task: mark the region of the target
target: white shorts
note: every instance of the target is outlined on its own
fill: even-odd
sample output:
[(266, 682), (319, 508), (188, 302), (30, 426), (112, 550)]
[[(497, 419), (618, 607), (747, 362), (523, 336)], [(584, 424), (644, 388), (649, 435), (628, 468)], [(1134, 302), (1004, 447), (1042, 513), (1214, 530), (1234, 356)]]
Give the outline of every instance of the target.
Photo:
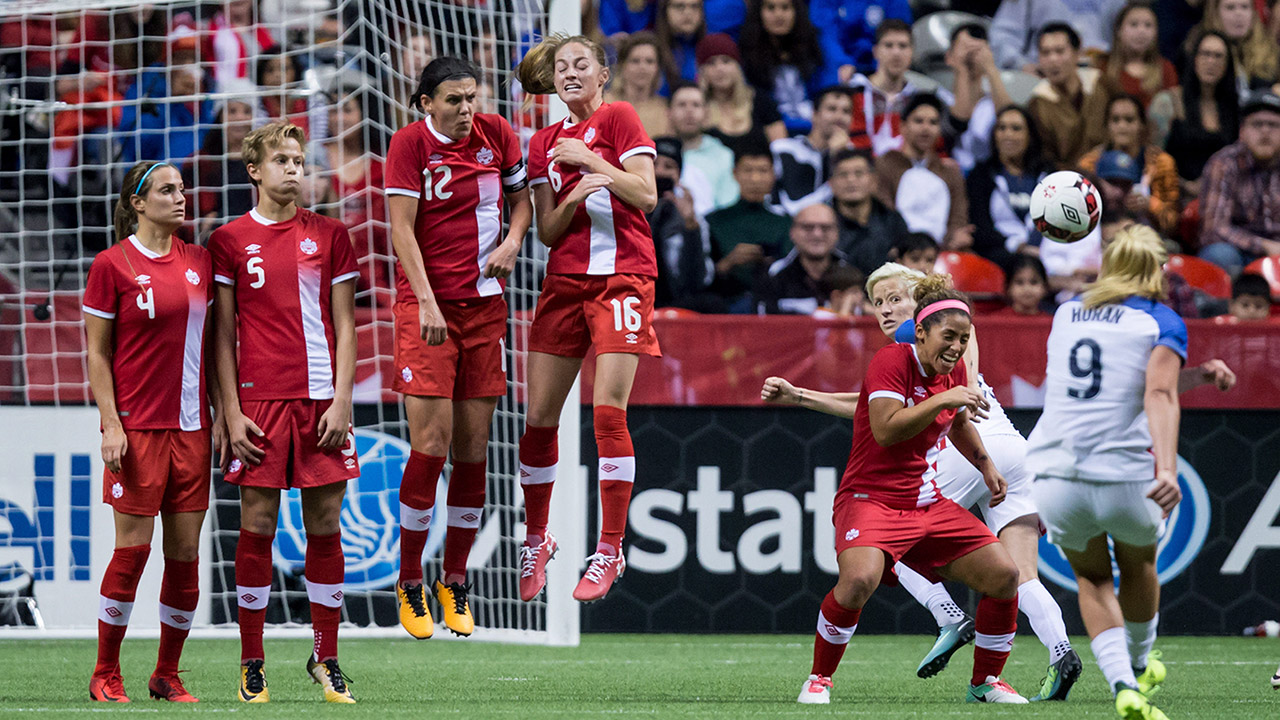
[(1000, 434), (982, 438), (983, 444), (992, 460), (1009, 485), (1005, 500), (995, 507), (989, 507), (990, 493), (979, 471), (947, 440), (937, 457), (937, 473), (935, 480), (942, 495), (967, 509), (977, 504), (991, 532), (997, 534), (1012, 521), (1028, 515), (1035, 515), (1037, 510), (1031, 494), (1032, 477), (1025, 467), (1027, 441), (1020, 435)]
[(1067, 550), (1084, 551), (1092, 538), (1105, 534), (1120, 542), (1137, 547), (1155, 546), (1159, 538), (1162, 521), (1162, 511), (1156, 502), (1146, 497), (1156, 480), (1137, 482), (1092, 482), (1057, 478), (1039, 477), (1032, 484), (1034, 498), (1042, 521), (1046, 527), (1049, 541)]

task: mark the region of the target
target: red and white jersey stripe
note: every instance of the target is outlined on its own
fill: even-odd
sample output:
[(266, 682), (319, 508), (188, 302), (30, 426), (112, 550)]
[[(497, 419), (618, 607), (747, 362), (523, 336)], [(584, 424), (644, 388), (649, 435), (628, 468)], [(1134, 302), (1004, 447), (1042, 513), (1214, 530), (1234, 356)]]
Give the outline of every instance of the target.
[(239, 350), (238, 376), (240, 400), (325, 399), (333, 398), (336, 343), (330, 304), (331, 286), (357, 278), (357, 264), (348, 232), (341, 222), (300, 208), (292, 219), (275, 223), (254, 210), (215, 231), (210, 240), (215, 281), (235, 288)]
[(176, 429), (191, 431), (210, 426), (205, 380), (206, 319), (212, 296), (212, 274), (209, 254), (204, 248), (186, 243), (174, 236), (170, 251), (162, 256), (147, 249), (134, 235), (96, 255), (88, 275), (82, 309), (84, 313), (114, 321), (112, 373), (118, 411), (123, 427), (131, 430)]

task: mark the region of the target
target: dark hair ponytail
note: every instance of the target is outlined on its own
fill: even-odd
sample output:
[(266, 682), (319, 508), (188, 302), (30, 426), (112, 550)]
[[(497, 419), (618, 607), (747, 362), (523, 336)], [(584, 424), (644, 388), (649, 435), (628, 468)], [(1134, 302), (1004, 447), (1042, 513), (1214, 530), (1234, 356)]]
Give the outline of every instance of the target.
[(113, 219), (116, 241), (123, 240), (135, 232), (138, 218), (131, 201), (134, 195), (148, 195), (153, 179), (150, 172), (157, 166), (166, 165), (173, 166), (169, 163), (153, 161), (143, 161), (134, 165), (123, 177), (121, 193), (115, 205)]
[(465, 59), (449, 56), (445, 56), (434, 59), (424, 67), (419, 77), (418, 85), (409, 99), (410, 106), (416, 109), (420, 109), (421, 100), (426, 97), (432, 97), (437, 87), (444, 82), (454, 80), (459, 80), (469, 77), (478, 84), (481, 80), (481, 74), (477, 67), (471, 62)]

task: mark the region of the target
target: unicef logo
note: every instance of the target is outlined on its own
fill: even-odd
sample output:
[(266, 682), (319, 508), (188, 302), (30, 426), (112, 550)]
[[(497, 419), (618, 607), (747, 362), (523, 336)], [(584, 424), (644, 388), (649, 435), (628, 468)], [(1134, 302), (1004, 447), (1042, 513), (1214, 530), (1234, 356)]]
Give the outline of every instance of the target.
[[(397, 582), (399, 571), (399, 485), (412, 448), (408, 443), (396, 437), (372, 430), (355, 429), (355, 444), (359, 459), (361, 476), (348, 482), (341, 513), (342, 546), (345, 560), (345, 589), (348, 593), (388, 588)], [(282, 499), (274, 548), (277, 565), (286, 569), (301, 569), (305, 563), (305, 537), (300, 494), (295, 488)], [(431, 558), (441, 549), (447, 512), (433, 513), (424, 558)]]
[[(1182, 497), (1181, 501), (1164, 523), (1163, 531), (1157, 544), (1157, 569), (1159, 581), (1162, 586), (1181, 574), (1194, 560), (1202, 548), (1207, 537), (1210, 520), (1210, 500), (1204, 482), (1192, 466), (1179, 455), (1178, 460), (1178, 479)], [(1039, 572), (1043, 577), (1068, 590), (1075, 592), (1078, 588), (1072, 569), (1062, 552), (1042, 536), (1039, 542)], [(1113, 572), (1119, 577), (1113, 561)]]

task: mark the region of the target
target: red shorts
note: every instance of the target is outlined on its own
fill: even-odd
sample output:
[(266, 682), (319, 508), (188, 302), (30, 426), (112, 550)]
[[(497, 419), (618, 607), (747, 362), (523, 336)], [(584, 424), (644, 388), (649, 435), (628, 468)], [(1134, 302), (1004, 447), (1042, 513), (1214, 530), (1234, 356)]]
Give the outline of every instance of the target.
[(439, 346), (431, 346), (421, 338), (418, 316), (419, 306), (416, 301), (398, 302), (394, 305), (395, 331), (395, 364), (397, 374), (392, 383), (394, 391), (413, 396), (450, 398), (454, 400), (503, 396), (506, 391), (505, 362), (505, 337), (507, 325), (507, 306), (502, 295), (454, 301), (438, 301), (447, 326), (447, 340)]
[(209, 506), (211, 467), (211, 430), (182, 431), (183, 430), (125, 430), (127, 445), (119, 473), (104, 469), (103, 488), (103, 501), (121, 513), (153, 517), (160, 513), (172, 513), (206, 511)]
[(250, 433), (249, 441), (266, 452), (259, 465), (249, 465), (234, 459), (225, 477), (226, 481), (235, 485), (282, 489), (316, 487), (350, 480), (360, 475), (353, 430), (349, 429), (346, 441), (340, 448), (329, 451), (318, 448), (319, 436), (317, 429), (321, 417), (331, 404), (331, 400), (293, 400), (242, 401), (242, 412), (264, 432), (262, 438)]
[(654, 278), (637, 275), (588, 276), (584, 275), (548, 275), (545, 279), (530, 332), (529, 347), (531, 351), (576, 358), (584, 358), (593, 344), (597, 354), (620, 353), (661, 356), (658, 340), (652, 326), (655, 292)]
[(967, 510), (945, 498), (927, 506), (906, 510), (893, 509), (875, 500), (852, 497), (837, 505), (833, 514), (837, 555), (845, 549), (855, 547), (874, 547), (883, 550), (889, 556), (882, 582), (898, 584), (891, 567), (900, 560), (935, 583), (942, 580), (936, 569), (998, 540), (984, 523)]

